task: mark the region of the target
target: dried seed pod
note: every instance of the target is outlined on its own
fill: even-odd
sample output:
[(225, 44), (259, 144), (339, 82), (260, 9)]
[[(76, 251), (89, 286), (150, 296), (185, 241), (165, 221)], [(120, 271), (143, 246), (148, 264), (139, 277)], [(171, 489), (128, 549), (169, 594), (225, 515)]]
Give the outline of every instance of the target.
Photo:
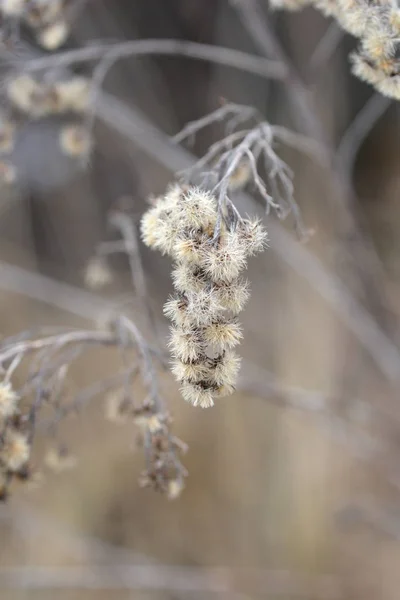
[(239, 273), (246, 265), (246, 257), (264, 249), (266, 241), (266, 234), (258, 220), (240, 220), (235, 229), (230, 230), (222, 223), (219, 239), (215, 238), (214, 231), (217, 215), (217, 204), (212, 195), (197, 188), (186, 190), (171, 187), (165, 198), (157, 198), (142, 219), (142, 238), (147, 245), (172, 255), (176, 263), (172, 276), (176, 294), (168, 300), (164, 307), (164, 313), (172, 322), (169, 346), (173, 355), (172, 372), (181, 385), (182, 397), (195, 406), (208, 407), (213, 405), (215, 397), (229, 395), (234, 391), (240, 365), (240, 358), (229, 349), (239, 344), (242, 335), (241, 328), (235, 317), (243, 308), (249, 296), (248, 283), (239, 277)]
[(60, 130), (60, 145), (63, 152), (65, 154), (72, 157), (86, 157), (90, 152), (92, 144), (91, 138), (87, 130), (83, 126), (77, 125), (67, 125)]
[(9, 472), (16, 472), (23, 468), (29, 460), (30, 454), (30, 447), (28, 441), (27, 436), (12, 428), (8, 427), (5, 432), (3, 442), (0, 446), (0, 461)]
[(68, 37), (70, 32), (67, 22), (63, 20), (59, 20), (45, 27), (38, 32), (37, 36), (37, 40), (40, 45), (47, 50), (51, 51), (59, 48), (64, 44)]
[(0, 422), (5, 419), (9, 418), (15, 415), (18, 407), (19, 397), (13, 389), (9, 382), (0, 382)]

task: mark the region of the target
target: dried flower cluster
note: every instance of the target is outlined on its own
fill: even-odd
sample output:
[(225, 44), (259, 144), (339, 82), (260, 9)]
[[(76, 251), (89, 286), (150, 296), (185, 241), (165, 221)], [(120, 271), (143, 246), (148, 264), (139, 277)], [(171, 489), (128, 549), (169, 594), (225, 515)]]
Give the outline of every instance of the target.
[(0, 384), (0, 500), (6, 497), (8, 488), (11, 481), (14, 477), (26, 477), (28, 462), (30, 455), (30, 445), (28, 439), (28, 435), (23, 431), (22, 426), (19, 409), (19, 398), (9, 382), (3, 381)]
[(43, 48), (47, 50), (54, 50), (60, 47), (66, 40), (69, 34), (69, 29), (68, 20), (66, 16), (66, 4), (65, 0), (1, 0), (0, 5), (0, 10), (5, 19), (18, 19), (33, 30), (37, 43)]
[[(14, 73), (7, 77), (5, 85), (5, 92), (0, 115), (0, 181), (8, 185), (16, 182), (18, 175), (12, 157), (18, 134), (26, 122), (51, 117), (60, 117), (58, 140), (61, 152), (74, 159), (81, 159), (85, 162), (90, 152), (92, 145), (87, 116), (90, 109), (91, 99), (91, 91), (90, 80), (82, 76), (66, 76), (62, 72), (56, 77), (47, 78), (45, 73), (35, 75), (24, 72), (19, 74)], [(66, 4), (64, 0), (0, 0), (0, 12), (7, 21), (18, 19), (32, 30), (39, 44), (47, 50), (56, 50), (65, 40), (69, 32), (66, 16)]]
[(400, 62), (398, 56), (398, 51), (400, 39), (400, 8), (390, 0), (270, 0), (272, 7), (293, 10), (301, 9), (307, 4), (312, 4), (327, 16), (333, 17), (344, 30), (359, 39), (359, 47), (351, 56), (353, 74), (371, 84), (383, 95), (400, 100)]
[(7, 106), (3, 106), (3, 110), (0, 116), (0, 180), (8, 184), (14, 183), (17, 177), (16, 170), (12, 163), (11, 157), (19, 130), (26, 121), (44, 118), (52, 115), (67, 116), (68, 120), (66, 124), (60, 125), (59, 138), (59, 145), (62, 152), (72, 158), (86, 158), (91, 150), (91, 137), (84, 124), (90, 100), (90, 81), (80, 76), (74, 76), (66, 80), (49, 83), (26, 74), (11, 78), (6, 87)]
[(212, 407), (215, 398), (229, 395), (234, 391), (241, 360), (234, 350), (242, 338), (242, 331), (237, 318), (249, 297), (248, 283), (240, 277), (241, 271), (246, 267), (247, 257), (263, 250), (266, 242), (266, 233), (258, 220), (240, 219), (234, 224), (225, 219), (216, 238), (215, 232), (218, 216), (217, 203), (213, 195), (198, 188), (175, 186), (168, 191), (165, 197), (158, 198), (142, 218), (142, 236), (146, 245), (172, 257), (176, 264), (172, 274), (176, 294), (165, 304), (164, 313), (172, 321), (170, 345), (174, 359), (172, 369), (174, 375), (180, 383), (183, 398), (195, 406)]

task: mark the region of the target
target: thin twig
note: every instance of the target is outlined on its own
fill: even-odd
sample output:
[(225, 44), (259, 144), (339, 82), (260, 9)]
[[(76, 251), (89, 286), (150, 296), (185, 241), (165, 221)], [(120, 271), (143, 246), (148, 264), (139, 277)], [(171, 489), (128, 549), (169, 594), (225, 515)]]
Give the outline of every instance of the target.
[(344, 133), (337, 149), (335, 161), (337, 165), (347, 176), (350, 180), (352, 174), (357, 154), (363, 143), (373, 128), (392, 103), (391, 99), (376, 92), (370, 98), (356, 116)]
[(338, 47), (344, 36), (344, 31), (339, 28), (337, 24), (334, 22), (329, 25), (314, 49), (309, 62), (309, 69), (313, 75), (318, 74), (328, 62)]

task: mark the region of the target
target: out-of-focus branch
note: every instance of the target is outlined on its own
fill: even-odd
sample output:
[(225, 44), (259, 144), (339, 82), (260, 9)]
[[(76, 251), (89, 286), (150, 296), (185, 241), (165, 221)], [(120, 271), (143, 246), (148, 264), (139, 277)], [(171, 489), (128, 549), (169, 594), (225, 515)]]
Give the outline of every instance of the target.
[(336, 23), (331, 23), (327, 28), (322, 37), (316, 46), (309, 62), (309, 68), (313, 75), (318, 73), (327, 63), (337, 48), (344, 36), (344, 32), (340, 29)]
[(354, 165), (359, 150), (365, 140), (377, 122), (386, 111), (392, 103), (392, 99), (388, 98), (377, 92), (375, 92), (358, 113), (345, 132), (339, 144), (335, 158), (337, 166), (342, 172), (346, 174), (350, 181)]
[(51, 68), (59, 68), (105, 59), (109, 68), (117, 61), (123, 58), (134, 56), (158, 55), (163, 56), (180, 56), (198, 60), (212, 62), (265, 77), (281, 80), (286, 77), (286, 69), (281, 63), (264, 59), (247, 53), (229, 48), (172, 39), (148, 39), (124, 42), (116, 44), (97, 44), (56, 54), (48, 55), (28, 61), (23, 63), (23, 69), (30, 72), (39, 71)]
[(240, 598), (242, 593), (259, 594), (269, 597), (280, 596), (311, 600), (339, 600), (344, 598), (340, 582), (332, 575), (313, 575), (285, 570), (266, 570), (247, 568), (232, 569), (223, 567), (208, 568), (158, 565), (95, 564), (90, 566), (40, 567), (29, 566), (13, 567), (0, 567), (0, 588), (5, 589), (25, 589), (33, 590), (58, 589), (125, 590), (160, 590), (178, 593), (225, 594), (232, 598)]

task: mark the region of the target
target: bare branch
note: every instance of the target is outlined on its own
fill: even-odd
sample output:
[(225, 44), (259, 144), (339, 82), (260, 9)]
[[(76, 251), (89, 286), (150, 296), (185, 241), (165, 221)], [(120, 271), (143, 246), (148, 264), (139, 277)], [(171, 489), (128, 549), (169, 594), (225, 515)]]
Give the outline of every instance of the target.
[(353, 170), (355, 161), (359, 150), (370, 132), (392, 103), (392, 100), (376, 92), (370, 98), (356, 116), (343, 135), (338, 147), (335, 160), (338, 166), (347, 176), (350, 180)]
[(246, 71), (265, 77), (281, 80), (285, 78), (286, 74), (285, 68), (278, 62), (266, 60), (262, 58), (233, 49), (179, 40), (148, 39), (124, 42), (117, 44), (95, 44), (82, 48), (45, 56), (25, 62), (23, 66), (24, 71), (33, 72), (40, 71), (51, 68), (59, 68), (106, 59), (107, 70), (117, 61), (124, 58), (134, 56), (159, 55), (181, 56), (199, 60), (207, 61)]

